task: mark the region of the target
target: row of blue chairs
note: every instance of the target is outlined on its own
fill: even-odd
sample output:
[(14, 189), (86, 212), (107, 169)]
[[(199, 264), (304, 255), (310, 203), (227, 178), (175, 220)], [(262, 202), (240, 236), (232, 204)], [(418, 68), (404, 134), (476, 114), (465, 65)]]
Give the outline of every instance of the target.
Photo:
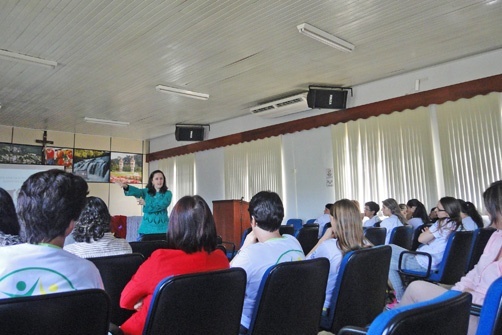
[[(321, 329), (337, 334), (365, 334), (372, 335), (389, 334), (466, 334), (471, 304), (471, 294), (451, 291), (436, 299), (418, 304), (402, 307), (382, 313), (384, 301), (388, 267), (391, 252), (389, 246), (378, 246), (349, 252), (344, 256), (336, 283), (330, 310), (321, 316), (329, 267), (329, 262), (323, 258), (312, 260), (276, 264), (267, 271), (262, 281), (248, 334), (300, 334), (304, 335), (315, 334)], [(156, 287), (143, 335), (165, 334), (238, 334), (246, 282), (246, 274), (242, 269), (234, 268), (225, 270), (168, 277)], [(6, 299), (0, 300), (0, 333), (16, 335), (21, 334), (106, 334), (114, 302), (105, 283), (111, 279), (104, 276), (106, 293), (101, 290), (84, 290), (38, 296)], [(502, 278), (494, 282), (487, 293), (484, 306), (480, 310), (479, 335), (491, 335), (500, 334), (502, 329)], [(101, 258), (100, 272), (114, 260), (138, 257), (132, 254)], [(120, 266), (115, 265), (115, 276), (115, 280), (122, 275)]]

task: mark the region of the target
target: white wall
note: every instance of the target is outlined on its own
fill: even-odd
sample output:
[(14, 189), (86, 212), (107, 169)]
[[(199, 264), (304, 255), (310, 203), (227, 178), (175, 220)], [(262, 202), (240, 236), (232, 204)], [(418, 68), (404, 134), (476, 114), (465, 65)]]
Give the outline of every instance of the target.
[[(344, 195), (335, 195), (332, 188), (326, 186), (326, 168), (333, 168), (330, 127), (324, 127), (316, 129), (283, 135), (284, 169), (284, 194), (283, 198), (286, 208), (286, 218), (298, 217), (305, 220), (319, 216), (322, 212), (326, 203), (344, 197)], [(388, 78), (354, 87), (354, 98), (349, 97), (348, 108), (414, 93), (416, 80), (420, 79), (420, 91), (424, 91), (499, 74), (502, 74), (502, 49), (497, 50), (393, 77)], [(213, 200), (224, 200), (223, 157), (223, 148), (196, 153), (196, 169), (197, 187), (196, 192), (205, 198), (211, 206)], [(250, 114), (245, 116), (212, 125), (209, 135), (209, 139), (289, 121), (322, 113), (321, 111), (311, 111), (274, 119), (264, 119)], [(173, 134), (151, 140), (150, 153), (187, 144), (184, 142), (176, 142)], [(157, 168), (158, 162), (152, 161), (149, 167), (151, 172)]]

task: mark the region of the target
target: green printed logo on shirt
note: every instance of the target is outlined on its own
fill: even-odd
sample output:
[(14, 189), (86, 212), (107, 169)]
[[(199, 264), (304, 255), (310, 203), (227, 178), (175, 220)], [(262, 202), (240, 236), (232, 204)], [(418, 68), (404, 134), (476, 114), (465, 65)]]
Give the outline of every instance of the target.
[(276, 263), (276, 264), (284, 262), (305, 260), (305, 258), (304, 254), (302, 250), (296, 250), (292, 249), (287, 251), (280, 255)]
[(13, 271), (0, 278), (0, 286), (5, 290), (6, 287), (11, 287), (10, 292), (2, 291), (3, 294), (9, 297), (20, 297), (36, 295), (40, 295), (59, 292), (75, 290), (75, 289), (71, 281), (64, 275), (52, 269), (39, 267), (28, 267)]

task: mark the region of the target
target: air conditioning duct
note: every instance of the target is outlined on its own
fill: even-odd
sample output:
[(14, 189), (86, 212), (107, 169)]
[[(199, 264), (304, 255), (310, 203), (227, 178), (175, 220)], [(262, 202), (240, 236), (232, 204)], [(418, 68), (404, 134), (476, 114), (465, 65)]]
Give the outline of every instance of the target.
[(311, 110), (308, 106), (307, 101), (307, 92), (288, 97), (277, 100), (250, 108), (250, 112), (255, 115), (266, 118), (272, 118), (279, 117), (295, 113)]

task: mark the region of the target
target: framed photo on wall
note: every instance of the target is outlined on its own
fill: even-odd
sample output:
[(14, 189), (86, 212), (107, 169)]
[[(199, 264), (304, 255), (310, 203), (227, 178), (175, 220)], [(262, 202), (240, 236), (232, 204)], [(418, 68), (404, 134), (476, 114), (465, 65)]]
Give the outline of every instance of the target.
[(45, 158), (45, 165), (53, 165), (64, 166), (66, 171), (69, 167), (71, 169), (73, 165), (73, 149), (68, 148), (46, 147), (44, 152)]
[(143, 159), (142, 154), (123, 153), (113, 152), (111, 153), (110, 174), (110, 183), (114, 183), (119, 181), (124, 183), (133, 184), (138, 184), (142, 183), (143, 165)]
[(38, 165), (42, 165), (42, 152), (43, 148), (40, 146), (23, 145), (17, 144), (12, 144), (11, 150), (10, 163), (21, 164)]
[(110, 152), (108, 151), (82, 149), (75, 149), (73, 159), (73, 173), (82, 177), (89, 182), (103, 182), (108, 183), (110, 178)]
[(12, 144), (10, 143), (0, 143), (0, 163), (11, 163), (11, 156)]

